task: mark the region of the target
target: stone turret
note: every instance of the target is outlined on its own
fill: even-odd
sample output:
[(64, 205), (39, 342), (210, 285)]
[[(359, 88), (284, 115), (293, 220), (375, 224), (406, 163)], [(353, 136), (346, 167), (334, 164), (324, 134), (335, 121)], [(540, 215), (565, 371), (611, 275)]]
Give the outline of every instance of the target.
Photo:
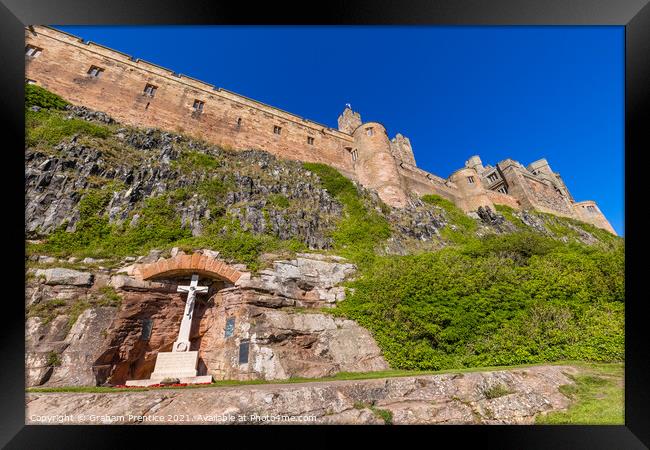
[(455, 171), (448, 179), (455, 184), (461, 194), (457, 205), (466, 212), (475, 211), (480, 207), (488, 207), (493, 210), (494, 206), (482, 184), (480, 175), (475, 168), (465, 168)]
[(398, 162), (391, 151), (391, 143), (388, 138), (385, 128), (382, 124), (375, 122), (369, 122), (357, 127), (353, 134), (355, 146), (358, 152), (358, 159), (356, 163), (356, 173), (361, 184), (376, 191), (381, 199), (390, 206), (397, 207), (404, 207), (407, 203), (407, 189), (403, 185), (403, 181), (398, 171)]
[(465, 167), (468, 168), (474, 169), (480, 174), (483, 172), (484, 168), (481, 159), (478, 155), (475, 155), (471, 157), (465, 162)]
[(405, 137), (399, 133), (391, 140), (391, 148), (394, 155), (399, 161), (409, 165), (416, 166), (414, 155), (409, 138)]
[(348, 104), (344, 110), (338, 118), (338, 127), (339, 131), (349, 134), (352, 134), (362, 123), (361, 117), (359, 113), (352, 110)]

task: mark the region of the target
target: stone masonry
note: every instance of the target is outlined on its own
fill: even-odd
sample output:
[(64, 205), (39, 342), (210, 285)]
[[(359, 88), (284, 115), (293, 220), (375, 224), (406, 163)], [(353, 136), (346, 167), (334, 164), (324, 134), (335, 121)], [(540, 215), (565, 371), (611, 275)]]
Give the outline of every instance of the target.
[(381, 199), (391, 207), (407, 207), (413, 195), (435, 194), (452, 201), (466, 212), (474, 212), (480, 207), (494, 208), (495, 203), (518, 209), (534, 209), (580, 220), (615, 233), (608, 221), (593, 201), (575, 202), (559, 174), (553, 172), (544, 158), (526, 167), (508, 158), (495, 166), (483, 166), (479, 156), (472, 156), (463, 167), (445, 179), (417, 168), (410, 140), (399, 133), (390, 140), (383, 125), (375, 122), (363, 123), (360, 114), (347, 106), (338, 119), (337, 130), (262, 103), (71, 35), (46, 26), (31, 26), (26, 28), (26, 81), (40, 85), (75, 104), (106, 112), (125, 124), (181, 132), (225, 147), (239, 149), (260, 149), (287, 159), (323, 163), (333, 166), (346, 176), (377, 192)]

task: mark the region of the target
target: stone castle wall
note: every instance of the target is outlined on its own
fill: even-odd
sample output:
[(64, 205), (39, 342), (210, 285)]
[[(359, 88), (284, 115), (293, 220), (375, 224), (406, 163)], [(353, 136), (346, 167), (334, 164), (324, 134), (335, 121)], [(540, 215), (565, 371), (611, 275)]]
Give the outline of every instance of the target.
[[(346, 148), (352, 145), (352, 137), (339, 131), (185, 76), (177, 74), (148, 62), (133, 59), (129, 56), (93, 43), (85, 43), (68, 34), (45, 27), (34, 27), (35, 32), (26, 31), (26, 44), (44, 49), (39, 56), (26, 58), (26, 77), (72, 102), (108, 113), (123, 123), (179, 131), (222, 145), (240, 148), (260, 148), (283, 158), (330, 164), (351, 178), (356, 178), (350, 153)], [(104, 69), (98, 77), (92, 77), (87, 72), (92, 65)], [(154, 85), (157, 90), (152, 98), (144, 93), (146, 84)], [(195, 100), (204, 101), (203, 110), (199, 115), (193, 108)], [(280, 127), (279, 134), (275, 132), (275, 127)], [(313, 144), (307, 141), (313, 137)]]
[[(495, 203), (515, 208), (529, 208), (582, 220), (613, 232), (613, 228), (599, 209), (575, 203), (559, 175), (553, 172), (545, 159), (533, 162), (527, 169), (516, 161), (506, 160), (498, 165), (503, 184), (482, 179), (487, 173), (478, 156), (471, 157), (464, 167), (445, 179), (417, 168), (411, 144), (408, 138), (398, 133), (393, 139), (389, 138), (383, 125), (375, 122), (363, 123), (359, 114), (347, 106), (338, 119), (338, 130), (326, 126), (116, 51), (48, 27), (36, 26), (26, 28), (26, 44), (42, 50), (36, 55), (26, 55), (26, 78), (63, 97), (70, 102), (108, 113), (124, 124), (156, 128), (180, 132), (223, 146), (239, 149), (261, 149), (285, 159), (323, 163), (334, 167), (346, 176), (377, 192), (382, 200), (393, 207), (405, 207), (413, 195), (435, 194), (452, 201), (466, 212), (476, 211), (479, 206), (494, 208)], [(89, 72), (92, 66), (101, 69), (99, 76), (94, 78)], [(149, 84), (156, 88), (152, 96), (145, 91)], [(507, 186), (507, 192), (497, 192), (500, 185)], [(468, 177), (475, 177), (475, 183), (468, 183)]]

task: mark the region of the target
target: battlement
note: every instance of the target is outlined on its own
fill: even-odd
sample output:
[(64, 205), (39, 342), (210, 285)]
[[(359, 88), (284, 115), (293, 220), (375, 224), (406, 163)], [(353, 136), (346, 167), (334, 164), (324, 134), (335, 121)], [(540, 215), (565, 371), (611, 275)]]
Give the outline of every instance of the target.
[(106, 112), (125, 124), (181, 132), (219, 145), (237, 149), (262, 149), (283, 158), (331, 165), (348, 177), (377, 192), (384, 202), (395, 207), (405, 207), (413, 196), (436, 194), (452, 201), (467, 212), (475, 211), (479, 206), (492, 207), (496, 204), (504, 204), (516, 208), (533, 208), (586, 221), (614, 233), (613, 229), (593, 202), (575, 203), (559, 174), (553, 172), (544, 158), (525, 166), (509, 158), (493, 166), (484, 166), (479, 156), (473, 156), (466, 161), (464, 167), (445, 179), (418, 168), (410, 140), (399, 132), (390, 140), (382, 124), (375, 122), (363, 123), (361, 115), (348, 104), (338, 118), (338, 130), (258, 101), (104, 46), (46, 26), (32, 26), (25, 29), (26, 44), (25, 69), (27, 78), (73, 103)]

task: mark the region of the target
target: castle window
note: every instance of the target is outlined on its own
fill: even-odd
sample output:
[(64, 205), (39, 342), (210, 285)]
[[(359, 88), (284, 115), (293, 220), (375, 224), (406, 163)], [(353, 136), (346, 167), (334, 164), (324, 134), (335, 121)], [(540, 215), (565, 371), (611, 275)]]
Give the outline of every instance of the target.
[(193, 107), (194, 111), (199, 113), (203, 111), (203, 109), (205, 102), (197, 99), (194, 102)]
[(506, 194), (508, 193), (507, 188), (505, 186), (502, 186), (496, 190), (501, 193)]
[(497, 174), (493, 172), (487, 177), (490, 182), (494, 182), (498, 180), (498, 178), (499, 178)]
[(281, 133), (281, 127), (279, 126), (274, 126), (274, 134), (280, 135)]
[(588, 204), (587, 209), (590, 213), (596, 213), (596, 210), (594, 206), (593, 205), (589, 205)]
[(105, 70), (101, 68), (96, 66), (91, 66), (87, 73), (89, 75), (92, 77), (98, 77), (101, 75), (100, 74)]
[(351, 156), (353, 161), (356, 161), (358, 158), (358, 151), (359, 150), (355, 149), (351, 151)]
[(474, 178), (473, 176), (469, 176), (467, 177), (468, 183), (473, 184), (474, 182)]
[(158, 87), (151, 84), (146, 84), (145, 88), (144, 89), (144, 94), (149, 96), (153, 98)]
[(27, 45), (25, 48), (25, 54), (26, 56), (35, 57), (39, 56), (42, 51), (42, 49), (31, 45)]
[(312, 137), (307, 137), (307, 143), (310, 145), (314, 145), (314, 138)]
[(374, 134), (374, 129), (371, 127), (367, 128), (366, 129), (367, 135), (369, 136), (373, 136)]
[(242, 120), (243, 119), (239, 118), (237, 120), (237, 130), (240, 130), (242, 122)]
[(25, 83), (28, 84), (36, 84), (36, 81), (32, 79), (25, 79)]

